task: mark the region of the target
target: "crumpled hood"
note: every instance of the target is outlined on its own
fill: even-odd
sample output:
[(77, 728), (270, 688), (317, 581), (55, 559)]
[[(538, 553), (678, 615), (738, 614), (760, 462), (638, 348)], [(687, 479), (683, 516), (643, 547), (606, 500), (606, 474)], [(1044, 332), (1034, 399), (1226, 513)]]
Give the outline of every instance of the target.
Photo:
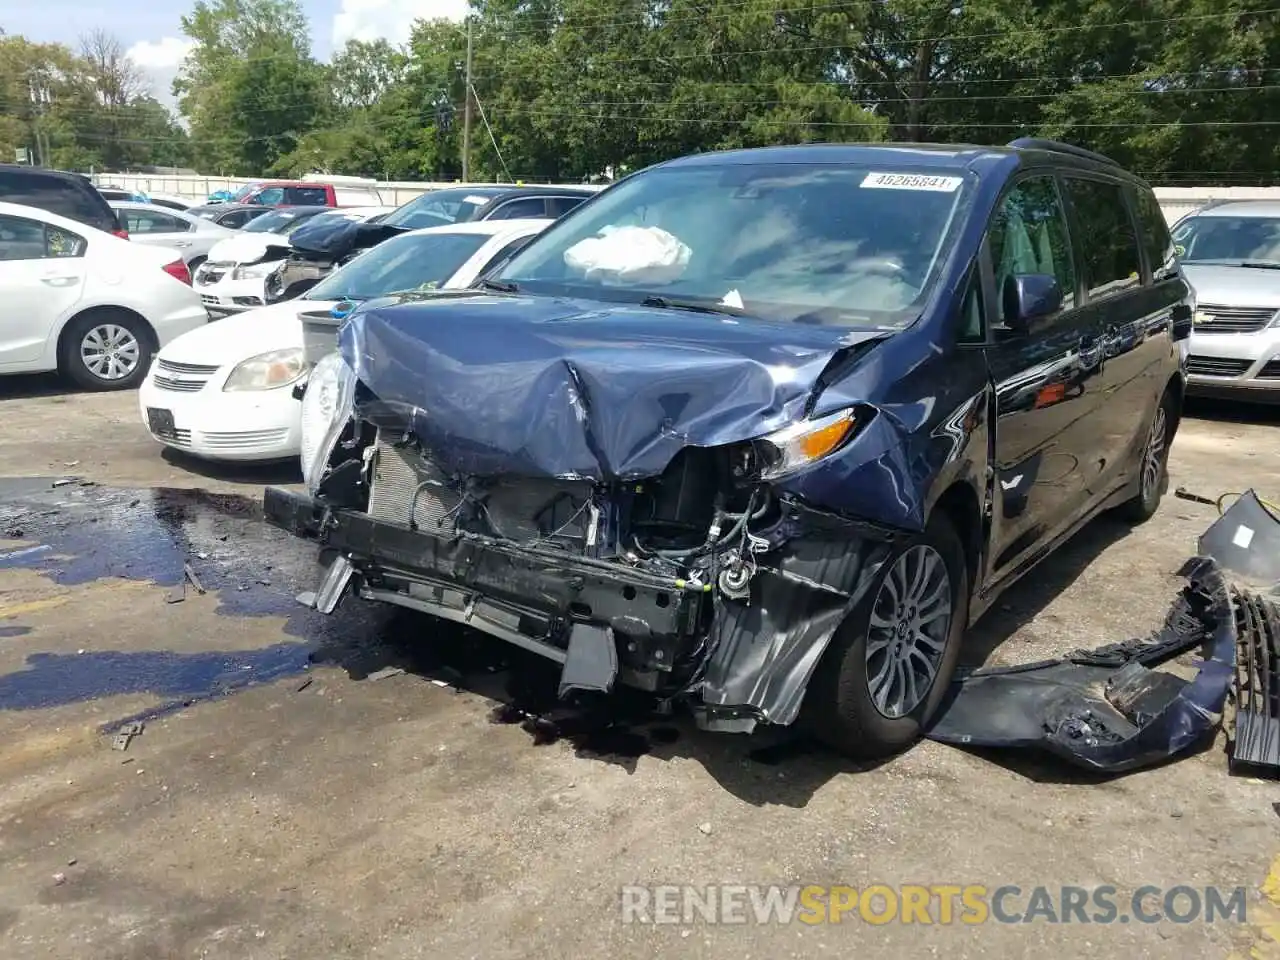
[(211, 263), (233, 263), (239, 265), (256, 263), (267, 258), (274, 248), (277, 255), (271, 259), (284, 259), (287, 255), (290, 241), (287, 237), (269, 233), (242, 233), (218, 241), (211, 247), (206, 260)]
[(624, 479), (659, 475), (684, 445), (717, 446), (767, 434), (801, 418), (821, 373), (840, 350), (877, 338), (877, 332), (771, 322), (670, 309), (552, 298), (477, 294), (396, 306), (373, 306), (352, 314), (339, 331), (342, 354), (376, 398), (400, 416), (443, 465), (460, 473)]
[(386, 239), (407, 231), (402, 228), (374, 224), (337, 217), (326, 217), (315, 222), (306, 224), (295, 230), (288, 241), (296, 252), (304, 256), (340, 260), (354, 251), (374, 246)]

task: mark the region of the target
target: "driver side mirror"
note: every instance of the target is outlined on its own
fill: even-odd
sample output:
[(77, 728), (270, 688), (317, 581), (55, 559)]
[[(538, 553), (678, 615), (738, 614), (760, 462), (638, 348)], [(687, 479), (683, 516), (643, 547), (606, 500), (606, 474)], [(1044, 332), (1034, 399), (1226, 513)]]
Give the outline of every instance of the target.
[(1014, 332), (1020, 334), (1029, 333), (1036, 322), (1044, 320), (1061, 311), (1064, 301), (1063, 293), (1055, 277), (1047, 274), (1021, 274), (1007, 277), (1003, 285), (1001, 296), (1004, 323)]

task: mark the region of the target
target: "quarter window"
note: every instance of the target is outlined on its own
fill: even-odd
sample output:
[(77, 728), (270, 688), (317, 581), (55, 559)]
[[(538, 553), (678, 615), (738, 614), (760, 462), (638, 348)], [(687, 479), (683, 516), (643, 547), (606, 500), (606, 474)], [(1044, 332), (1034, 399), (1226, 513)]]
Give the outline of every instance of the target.
[(1078, 243), (1089, 299), (1097, 299), (1123, 292), (1140, 284), (1140, 259), (1138, 241), (1122, 188), (1116, 184), (1088, 180), (1067, 178), (1064, 187), (1073, 209), (1079, 233)]
[(1007, 280), (1019, 275), (1038, 274), (1053, 276), (1062, 290), (1064, 309), (1073, 308), (1075, 297), (1075, 274), (1064, 213), (1054, 181), (1049, 177), (1033, 177), (1020, 182), (1006, 195), (992, 223), (989, 239), (992, 261), (995, 271), (997, 302), (1003, 303), (1002, 291)]

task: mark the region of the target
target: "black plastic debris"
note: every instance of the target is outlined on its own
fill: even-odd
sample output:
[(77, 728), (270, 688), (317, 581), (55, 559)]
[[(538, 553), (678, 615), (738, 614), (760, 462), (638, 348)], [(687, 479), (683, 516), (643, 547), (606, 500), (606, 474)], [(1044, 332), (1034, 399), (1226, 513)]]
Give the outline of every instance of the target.
[(1280, 520), (1259, 499), (1252, 489), (1240, 496), (1198, 540), (1198, 550), (1200, 555), (1212, 558), (1224, 569), (1235, 574), (1271, 585), (1280, 585)]
[[(1188, 561), (1180, 572), (1188, 581), (1171, 608), (1162, 628), (1146, 640), (1134, 640), (1027, 665), (977, 671), (955, 681), (929, 738), (956, 746), (1041, 748), (1083, 767), (1106, 772), (1121, 772), (1158, 763), (1202, 743), (1220, 725), (1225, 698), (1235, 676), (1238, 609), (1248, 596), (1229, 586), (1217, 562), (1201, 556)], [(1201, 645), (1206, 653), (1195, 678), (1188, 680), (1152, 668)]]
[(1242, 597), (1237, 607), (1238, 643), (1236, 661), (1236, 707), (1235, 732), (1231, 763), (1233, 771), (1248, 766), (1280, 768), (1280, 610), (1275, 603), (1252, 595)]
[[(1231, 768), (1261, 767), (1280, 772), (1280, 611), (1273, 600), (1246, 593), (1236, 609), (1238, 639), (1234, 698), (1236, 703), (1235, 729), (1231, 760)], [(1272, 595), (1280, 591), (1280, 516), (1251, 489), (1240, 496), (1199, 539), (1199, 552), (1214, 559), (1222, 568), (1239, 576), (1270, 585)]]

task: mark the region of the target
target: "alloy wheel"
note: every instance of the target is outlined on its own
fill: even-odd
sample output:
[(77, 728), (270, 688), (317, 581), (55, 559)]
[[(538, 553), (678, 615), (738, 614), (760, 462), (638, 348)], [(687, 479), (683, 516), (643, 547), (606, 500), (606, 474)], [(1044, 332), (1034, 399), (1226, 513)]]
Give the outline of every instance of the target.
[(1144, 502), (1150, 502), (1151, 498), (1156, 494), (1162, 473), (1167, 431), (1167, 416), (1162, 403), (1156, 410), (1142, 462), (1141, 495)]
[(894, 719), (906, 716), (926, 699), (935, 681), (944, 656), (952, 622), (952, 590), (948, 568), (940, 552), (926, 544), (920, 544), (910, 548), (897, 558), (882, 582), (873, 603), (866, 645), (868, 689), (875, 707), (883, 716)]
[(80, 358), (86, 369), (99, 379), (106, 381), (118, 381), (130, 376), (137, 368), (141, 354), (141, 348), (135, 336), (126, 328), (118, 324), (106, 323), (91, 328), (85, 333), (80, 346)]

